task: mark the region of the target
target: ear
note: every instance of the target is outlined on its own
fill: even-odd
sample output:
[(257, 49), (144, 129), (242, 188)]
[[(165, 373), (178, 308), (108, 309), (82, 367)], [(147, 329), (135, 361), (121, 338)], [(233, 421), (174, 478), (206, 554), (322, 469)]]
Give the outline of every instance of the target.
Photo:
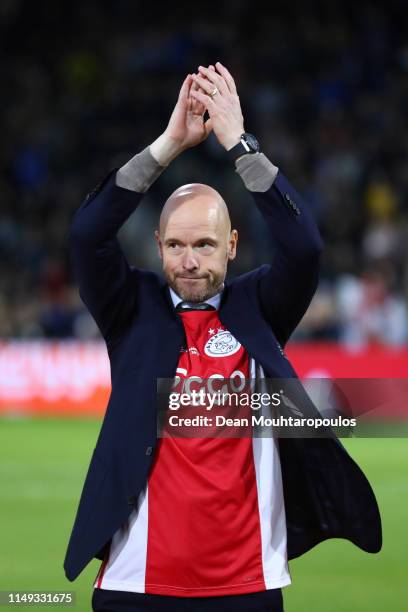
[(231, 230), (229, 239), (228, 244), (228, 259), (231, 260), (235, 259), (236, 255), (238, 238), (238, 231), (234, 229), (232, 230)]
[(154, 234), (155, 238), (158, 248), (158, 254), (160, 259), (162, 260), (163, 258), (162, 247), (162, 243), (160, 237), (159, 231), (157, 230), (155, 230)]

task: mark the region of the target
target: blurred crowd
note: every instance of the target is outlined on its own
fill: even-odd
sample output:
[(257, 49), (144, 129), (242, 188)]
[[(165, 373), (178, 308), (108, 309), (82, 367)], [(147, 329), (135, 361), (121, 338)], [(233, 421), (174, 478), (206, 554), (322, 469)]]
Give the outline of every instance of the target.
[[(236, 79), (247, 130), (258, 137), (263, 151), (285, 174), (310, 203), (326, 245), (319, 288), (309, 310), (292, 338), (299, 340), (333, 340), (359, 346), (374, 343), (397, 346), (408, 342), (408, 50), (406, 1), (271, 3), (269, 9), (255, 2), (224, 0), (198, 8), (186, 3), (157, 4), (127, 0), (89, 0), (85, 2), (4, 0), (0, 5), (2, 105), (0, 111), (2, 130), (0, 189), (0, 338), (98, 338), (99, 332), (80, 300), (69, 262), (67, 237), (72, 216), (84, 197), (113, 167), (118, 167), (162, 133), (186, 73), (196, 71), (199, 64), (223, 62)], [(234, 225), (240, 230), (239, 254), (230, 271), (234, 275), (271, 260), (271, 248), (259, 212), (214, 137), (178, 158), (157, 181), (121, 231), (120, 240), (131, 264), (160, 271), (153, 235), (162, 203), (177, 186), (190, 182), (206, 182), (218, 189), (230, 206)]]

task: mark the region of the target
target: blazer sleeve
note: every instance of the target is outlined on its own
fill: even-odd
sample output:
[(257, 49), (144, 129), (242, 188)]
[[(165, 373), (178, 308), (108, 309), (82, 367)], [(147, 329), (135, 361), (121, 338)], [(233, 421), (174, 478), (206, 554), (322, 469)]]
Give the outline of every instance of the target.
[(68, 239), (70, 259), (74, 274), (79, 287), (79, 295), (95, 320), (105, 341), (109, 347), (128, 324), (136, 308), (139, 271), (130, 267), (120, 246), (117, 236), (118, 231), (137, 206), (143, 194), (132, 191), (116, 186), (115, 181), (117, 168), (115, 169), (91, 192), (87, 196), (72, 218)]
[(251, 192), (267, 225), (271, 238), (273, 252), (271, 264), (262, 265), (258, 272), (258, 293), (263, 314), (271, 326), (278, 341), (284, 346), (306, 311), (317, 287), (319, 272), (319, 266), (323, 243), (316, 223), (307, 205), (282, 173), (279, 171), (272, 186), (266, 192)]

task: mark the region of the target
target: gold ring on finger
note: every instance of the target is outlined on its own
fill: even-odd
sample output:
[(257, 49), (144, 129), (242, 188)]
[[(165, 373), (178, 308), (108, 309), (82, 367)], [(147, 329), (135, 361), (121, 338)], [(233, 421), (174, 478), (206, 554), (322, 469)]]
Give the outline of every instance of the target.
[(214, 97), (218, 92), (218, 88), (216, 86), (213, 91), (209, 93), (210, 97)]

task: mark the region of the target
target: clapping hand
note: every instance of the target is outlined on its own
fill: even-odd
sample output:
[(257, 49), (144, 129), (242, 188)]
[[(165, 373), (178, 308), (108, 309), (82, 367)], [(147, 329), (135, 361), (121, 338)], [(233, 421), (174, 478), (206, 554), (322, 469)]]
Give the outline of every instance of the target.
[(211, 119), (204, 121), (204, 116), (206, 109), (205, 105), (194, 97), (192, 97), (192, 92), (198, 92), (199, 86), (194, 80), (193, 75), (188, 74), (184, 81), (180, 90), (178, 99), (170, 119), (165, 133), (173, 142), (177, 143), (180, 151), (195, 146), (206, 139), (212, 128)]
[(241, 134), (244, 132), (244, 123), (239, 98), (237, 94), (236, 86), (233, 78), (227, 69), (218, 61), (215, 66), (205, 67), (199, 66), (199, 75), (192, 75), (192, 78), (197, 87), (190, 89), (190, 95), (199, 103), (207, 110), (210, 118), (210, 125), (220, 143), (227, 151), (239, 142)]
[[(226, 68), (217, 62), (215, 66), (204, 67), (200, 66), (197, 74), (188, 74), (181, 87), (178, 98), (167, 127), (163, 134), (150, 146), (151, 153), (160, 164), (166, 165), (183, 151), (204, 141), (213, 129), (219, 142), (227, 151), (239, 142), (241, 135), (244, 131), (244, 122), (234, 80)], [(204, 120), (205, 111), (208, 111), (209, 118)]]

